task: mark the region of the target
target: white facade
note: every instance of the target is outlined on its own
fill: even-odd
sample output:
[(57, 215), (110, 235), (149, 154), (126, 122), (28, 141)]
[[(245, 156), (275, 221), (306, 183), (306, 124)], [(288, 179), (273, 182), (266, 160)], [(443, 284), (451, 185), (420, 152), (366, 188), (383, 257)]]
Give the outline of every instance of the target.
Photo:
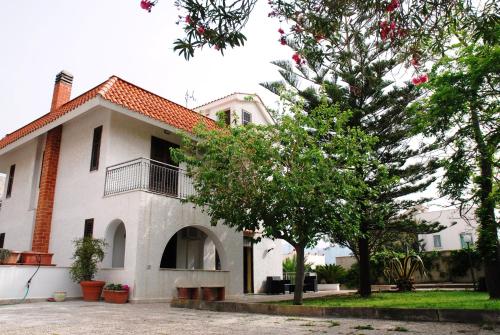
[(478, 236), (477, 231), (477, 223), (473, 209), (471, 210), (462, 217), (458, 209), (449, 209), (449, 210), (422, 212), (416, 214), (416, 219), (430, 223), (437, 222), (447, 228), (433, 234), (419, 235), (419, 240), (422, 240), (424, 245), (425, 251), (444, 250), (453, 250), (465, 248), (467, 247), (467, 238), (472, 238), (472, 244), (475, 244)]
[[(178, 198), (136, 189), (104, 195), (108, 167), (141, 158), (149, 164), (152, 136), (179, 145), (181, 139), (170, 126), (97, 98), (81, 106), (60, 121), (63, 125), (49, 247), (49, 252), (54, 253), (53, 262), (58, 266), (44, 269), (40, 276), (32, 281), (50, 281), (45, 290), (37, 286), (36, 297), (49, 297), (53, 290), (66, 290), (73, 295), (77, 294), (74, 284), (68, 281), (68, 268), (72, 262), (73, 240), (83, 237), (85, 220), (93, 218), (93, 237), (106, 239), (108, 243), (107, 252), (97, 279), (126, 284), (132, 287), (131, 301), (161, 301), (169, 299), (175, 295), (176, 286), (191, 285), (224, 285), (227, 295), (243, 294), (243, 234), (220, 224), (212, 228), (209, 216), (191, 204), (182, 204)], [(0, 215), (0, 233), (5, 233), (5, 248), (20, 251), (31, 250), (45, 133), (40, 131), (0, 150), (0, 173), (8, 174), (11, 165), (16, 164), (15, 176), (11, 195), (8, 199), (3, 194)], [(266, 276), (281, 275), (280, 241), (264, 240), (253, 246), (252, 280), (255, 293), (263, 290)], [(234, 97), (221, 102), (236, 113), (243, 108), (252, 115), (252, 123), (268, 123), (273, 121), (258, 99), (251, 101)], [(24, 272), (14, 266), (0, 266), (0, 281), (7, 277), (16, 288), (9, 288), (9, 294), (0, 284), (0, 299), (17, 299), (25, 282), (17, 280)], [(177, 238), (177, 265), (181, 257), (186, 260), (185, 268), (160, 268), (163, 253), (171, 238)], [(89, 171), (94, 128), (103, 126), (98, 167), (97, 171)], [(177, 232), (186, 227), (195, 228), (202, 232), (201, 250), (193, 241), (184, 241)], [(201, 251), (202, 261), (194, 261), (193, 250)], [(212, 112), (219, 107), (213, 101), (208, 117), (216, 116)], [(131, 173), (124, 182), (134, 182), (138, 176)], [(187, 187), (180, 178), (176, 188)], [(146, 181), (151, 180), (151, 170), (147, 170)], [(216, 270), (216, 256), (221, 265)], [(13, 268), (13, 274), (9, 275), (6, 271)]]

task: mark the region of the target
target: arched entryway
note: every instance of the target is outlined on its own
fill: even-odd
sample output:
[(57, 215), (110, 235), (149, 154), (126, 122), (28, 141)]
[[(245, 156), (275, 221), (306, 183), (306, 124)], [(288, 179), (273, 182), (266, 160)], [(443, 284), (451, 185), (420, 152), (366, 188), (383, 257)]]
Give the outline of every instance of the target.
[(205, 228), (190, 226), (181, 229), (177, 232), (169, 239), (163, 252), (160, 264), (160, 268), (186, 269), (193, 270), (221, 270), (225, 256), (223, 253), (222, 245), (214, 233)]
[(111, 222), (108, 227), (106, 231), (106, 240), (108, 244), (108, 254), (105, 262), (108, 267), (117, 268), (123, 268), (125, 263), (126, 236), (126, 230), (124, 222), (122, 220), (116, 219)]

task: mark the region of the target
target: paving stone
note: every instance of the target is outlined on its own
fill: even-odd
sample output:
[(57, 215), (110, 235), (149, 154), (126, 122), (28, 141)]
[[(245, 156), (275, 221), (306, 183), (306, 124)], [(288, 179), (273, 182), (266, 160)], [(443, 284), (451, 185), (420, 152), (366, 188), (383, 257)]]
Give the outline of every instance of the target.
[(321, 334), (380, 335), (422, 334), (427, 335), (475, 334), (482, 335), (500, 334), (500, 326), (488, 327), (467, 324), (420, 322), (408, 322), (362, 319), (326, 318), (299, 318), (280, 316), (271, 316), (259, 314), (227, 313), (172, 308), (166, 303), (148, 304), (133, 304), (117, 305), (102, 303), (92, 303), (80, 301), (70, 301), (61, 303), (32, 303), (0, 306), (0, 335), (38, 335), (123, 334), (132, 335), (136, 334), (175, 335), (229, 334), (234, 335), (246, 334), (267, 335)]

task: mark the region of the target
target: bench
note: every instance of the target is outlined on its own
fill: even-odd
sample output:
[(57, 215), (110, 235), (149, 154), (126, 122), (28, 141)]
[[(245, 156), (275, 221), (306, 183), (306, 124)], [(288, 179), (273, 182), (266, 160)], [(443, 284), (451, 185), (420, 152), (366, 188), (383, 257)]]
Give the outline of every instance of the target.
[(199, 299), (199, 288), (196, 286), (179, 286), (181, 287), (177, 287), (177, 294), (179, 299)]
[(202, 299), (206, 301), (220, 301), (225, 300), (225, 287), (223, 286), (203, 286), (202, 288), (201, 286), (202, 294)]

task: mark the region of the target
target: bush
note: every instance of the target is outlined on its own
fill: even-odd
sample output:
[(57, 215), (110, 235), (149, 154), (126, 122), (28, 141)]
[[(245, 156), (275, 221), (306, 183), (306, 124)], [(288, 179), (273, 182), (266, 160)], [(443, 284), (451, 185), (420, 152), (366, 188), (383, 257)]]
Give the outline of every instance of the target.
[[(297, 260), (296, 255), (293, 255), (292, 257), (284, 259), (282, 263), (282, 269), (283, 273), (292, 273), (296, 272), (296, 264)], [(312, 272), (312, 264), (307, 262), (307, 258), (306, 257), (304, 266), (305, 272)]]
[(348, 288), (353, 289), (355, 289), (359, 287), (359, 267), (358, 263), (354, 263), (351, 267), (346, 273), (343, 284), (345, 284)]
[(82, 281), (91, 281), (97, 272), (97, 264), (103, 260), (105, 254), (103, 249), (108, 245), (103, 239), (94, 239), (90, 237), (85, 237), (74, 241), (73, 241), (75, 248), (73, 256), (74, 261), (71, 266), (70, 273), (72, 280), (78, 283)]
[[(468, 250), (467, 249), (453, 250), (450, 257), (450, 272), (452, 276), (461, 277), (466, 275), (470, 270), (470, 262), (472, 261), (473, 268), (480, 271), (481, 263), (481, 257), (478, 252), (476, 248), (472, 248)], [(469, 252), (470, 254), (470, 261), (469, 258)]]
[(345, 281), (346, 271), (342, 266), (332, 264), (322, 266), (320, 265), (316, 267), (315, 271), (317, 275), (318, 283), (325, 283), (329, 284), (338, 283), (342, 283)]
[(10, 250), (6, 249), (0, 248), (0, 264), (4, 263), (7, 260), (11, 253)]

